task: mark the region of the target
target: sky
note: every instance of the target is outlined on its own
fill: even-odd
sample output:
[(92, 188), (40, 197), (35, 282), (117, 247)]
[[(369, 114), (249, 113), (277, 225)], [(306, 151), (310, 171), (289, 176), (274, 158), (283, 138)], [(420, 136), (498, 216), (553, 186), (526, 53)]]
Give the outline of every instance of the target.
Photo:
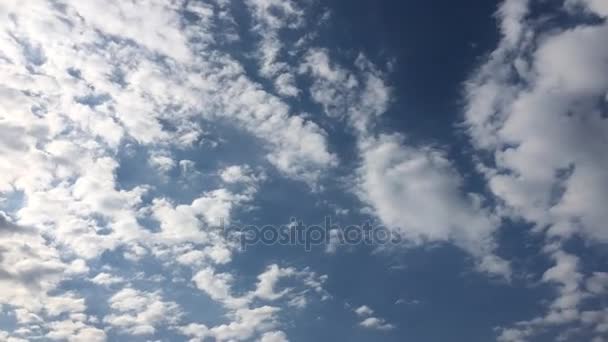
[(398, 1), (240, 0), (6, 0), (0, 6), (0, 341), (189, 341), (239, 341), (584, 342), (608, 342), (608, 152), (608, 4), (607, 0)]

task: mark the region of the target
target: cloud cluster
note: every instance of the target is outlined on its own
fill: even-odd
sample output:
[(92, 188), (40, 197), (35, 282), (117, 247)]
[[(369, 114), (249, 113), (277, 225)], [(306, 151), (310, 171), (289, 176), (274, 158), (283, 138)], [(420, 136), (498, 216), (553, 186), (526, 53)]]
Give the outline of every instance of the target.
[[(554, 263), (538, 281), (557, 290), (544, 315), (499, 330), (500, 341), (526, 341), (555, 327), (570, 326), (561, 333), (562, 339), (607, 337), (608, 312), (588, 304), (607, 295), (608, 275), (583, 269), (581, 258), (564, 246), (567, 239), (578, 235), (591, 244), (608, 242), (604, 204), (608, 199), (608, 139), (608, 44), (608, 8), (602, 0), (566, 0), (557, 10), (569, 16), (568, 23), (535, 17), (527, 0), (505, 0), (497, 14), (502, 37), (498, 47), (467, 82), (465, 125), (476, 153), (478, 170), (487, 180), (488, 194), (469, 193), (459, 170), (440, 147), (414, 144), (405, 134), (384, 129), (381, 122), (395, 95), (383, 70), (363, 55), (349, 56), (352, 64), (340, 63), (331, 50), (313, 45), (316, 31), (306, 25), (329, 18), (327, 12), (311, 20), (306, 4), (288, 0), (247, 0), (242, 9), (249, 19), (239, 23), (230, 0), (213, 0), (206, 3), (185, 0), (105, 1), (34, 0), (25, 2), (7, 1), (0, 3), (0, 187), (0, 304), (16, 321), (14, 332), (0, 332), (0, 340), (15, 341), (32, 339), (103, 341), (114, 336), (158, 337), (160, 331), (169, 331), (191, 339), (287, 341), (279, 316), (286, 309), (303, 309), (313, 300), (330, 298), (323, 287), (327, 277), (304, 267), (268, 265), (248, 291), (237, 291), (238, 271), (229, 269), (238, 247), (215, 228), (229, 222), (238, 209), (250, 209), (270, 173), (306, 183), (311, 191), (320, 194), (327, 174), (341, 164), (322, 122), (344, 126), (353, 138), (357, 162), (350, 185), (369, 213), (416, 245), (432, 242), (450, 242), (472, 255), (478, 270), (511, 278), (511, 264), (497, 255), (496, 233), (504, 218), (528, 221), (548, 239), (542, 253)], [(158, 284), (166, 282), (202, 293), (225, 312), (225, 321), (217, 324), (196, 321)], [(260, 155), (216, 153), (227, 160), (214, 161), (212, 150), (225, 143), (220, 127), (233, 129), (240, 147), (244, 138), (255, 143)], [(356, 309), (360, 327), (388, 331), (396, 327), (365, 306)], [(326, 116), (303, 113), (294, 104), (301, 100)], [(91, 311), (91, 292), (106, 303)], [(207, 135), (219, 134), (214, 144), (207, 144)], [(171, 188), (178, 185), (189, 191), (177, 194)]]
[[(211, 337), (218, 341), (248, 340), (259, 334), (262, 341), (286, 341), (286, 334), (279, 330), (274, 330), (278, 327), (277, 315), (281, 310), (280, 306), (255, 304), (259, 301), (271, 303), (288, 296), (287, 305), (293, 307), (302, 308), (306, 306), (307, 298), (313, 295), (321, 296), (322, 299), (329, 298), (322, 286), (327, 277), (317, 275), (308, 269), (298, 270), (292, 267), (282, 268), (275, 264), (267, 267), (265, 271), (258, 275), (258, 280), (255, 289), (241, 295), (235, 295), (233, 289), (234, 276), (229, 273), (220, 273), (211, 268), (202, 269), (195, 274), (192, 279), (196, 286), (214, 300), (220, 302), (228, 311), (228, 316), (232, 319), (231, 323), (211, 327), (198, 323), (193, 323), (177, 328), (181, 333), (192, 338), (196, 341), (202, 341), (206, 338)], [(278, 282), (287, 278), (294, 278), (302, 282), (300, 288), (290, 287), (277, 291)]]
[[(605, 2), (584, 0), (566, 1), (539, 17), (528, 1), (508, 0), (501, 5), (498, 14), (502, 38), (497, 48), (466, 84), (467, 103), (465, 122), (473, 144), (479, 151), (479, 169), (486, 177), (489, 190), (499, 203), (499, 212), (506, 217), (531, 223), (535, 232), (545, 234), (547, 245), (542, 252), (556, 264), (543, 274), (541, 281), (556, 286), (557, 295), (544, 315), (502, 330), (499, 341), (528, 341), (559, 328), (561, 340), (602, 340), (607, 337), (602, 310), (585, 313), (603, 295), (585, 290), (584, 283), (589, 282), (592, 288), (602, 288), (603, 277), (583, 272), (582, 261), (573, 251), (568, 252), (564, 244), (573, 235), (585, 240), (591, 245), (607, 242), (606, 223), (608, 219), (604, 205), (608, 199), (606, 190), (608, 182), (606, 149), (608, 145), (608, 76), (608, 49), (605, 43), (608, 27)], [(560, 12), (563, 17), (554, 19)]]
[(300, 70), (311, 78), (312, 84), (309, 91), (313, 100), (321, 105), (327, 116), (344, 121), (351, 129), (356, 138), (360, 162), (355, 183), (356, 192), (362, 200), (388, 229), (395, 229), (411, 243), (419, 244), (425, 242), (451, 242), (473, 255), (479, 270), (507, 278), (512, 274), (509, 263), (495, 254), (494, 234), (501, 224), (491, 211), (483, 206), (483, 198), (480, 194), (466, 193), (463, 189), (462, 177), (441, 149), (433, 146), (419, 146), (409, 142), (403, 134), (395, 132), (383, 132), (377, 127), (382, 115), (387, 111), (392, 99), (392, 92), (385, 75), (364, 56), (360, 54), (354, 62), (354, 68), (350, 69), (332, 60), (327, 50), (315, 48), (306, 55)]
[[(492, 165), (481, 165), (487, 176), (490, 189), (513, 214), (536, 224), (538, 229), (547, 230), (550, 235), (565, 237), (579, 233), (590, 239), (606, 242), (604, 223), (606, 219), (602, 204), (606, 199), (604, 189), (608, 181), (605, 172), (608, 160), (602, 152), (605, 148), (608, 125), (606, 119), (606, 105), (608, 89), (608, 79), (604, 76), (607, 66), (608, 50), (603, 43), (608, 27), (605, 23), (595, 25), (583, 24), (566, 29), (541, 30), (541, 24), (527, 18), (524, 12), (511, 10), (519, 1), (506, 1), (501, 12), (503, 27), (505, 37), (496, 51), (468, 84), (468, 103), (466, 121), (476, 146), (493, 154)], [(575, 12), (580, 5), (593, 13), (592, 2), (569, 1), (566, 8)]]
[(353, 310), (355, 313), (361, 320), (358, 325), (367, 329), (372, 329), (376, 330), (387, 331), (395, 329), (395, 325), (388, 323), (385, 319), (374, 316), (374, 312), (369, 306), (363, 305)]
[[(151, 259), (166, 267), (173, 265), (196, 270), (228, 263), (236, 248), (210, 228), (230, 219), (233, 209), (252, 200), (264, 175), (246, 166), (217, 171), (217, 188), (209, 188), (190, 200), (163, 195), (153, 176), (141, 175), (130, 185), (122, 184), (119, 174), (137, 153), (147, 156), (147, 165), (167, 182), (176, 166), (186, 169), (189, 162), (175, 157), (174, 152), (194, 153), (203, 149), (204, 124), (218, 121), (259, 142), (264, 159), (286, 177), (307, 182), (314, 188), (326, 169), (337, 165), (337, 157), (329, 151), (324, 131), (250, 77), (241, 64), (223, 48), (239, 39), (231, 29), (236, 25), (226, 1), (203, 4), (187, 1), (124, 2), (120, 1), (33, 1), (22, 4), (12, 1), (0, 3), (0, 67), (3, 75), (0, 88), (0, 200), (11, 204), (1, 216), (0, 247), (2, 268), (0, 304), (6, 304), (24, 317), (37, 317), (37, 323), (18, 320), (18, 329), (6, 338), (40, 336), (60, 340), (105, 340), (104, 325), (112, 326), (122, 334), (154, 334), (157, 326), (174, 324), (165, 316), (179, 317), (177, 304), (162, 299), (161, 294), (128, 287), (107, 298), (111, 312), (101, 320), (88, 315), (84, 297), (76, 289), (65, 291), (59, 286), (67, 281), (89, 278), (90, 283), (111, 289), (127, 279), (119, 274), (89, 270), (89, 265), (111, 252), (130, 264)], [(243, 309), (234, 314), (235, 320), (249, 324), (277, 311), (273, 308)], [(269, 27), (277, 27), (268, 8), (253, 11), (256, 4), (251, 4), (255, 19)], [(280, 333), (264, 335), (267, 340), (282, 338)], [(279, 75), (277, 83), (285, 84), (287, 77)]]

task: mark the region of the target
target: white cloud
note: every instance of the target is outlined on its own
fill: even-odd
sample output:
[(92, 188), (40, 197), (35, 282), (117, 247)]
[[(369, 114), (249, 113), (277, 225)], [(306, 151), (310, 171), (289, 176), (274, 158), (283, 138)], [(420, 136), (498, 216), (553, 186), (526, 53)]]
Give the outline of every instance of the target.
[(277, 325), (276, 318), (276, 314), (279, 310), (278, 308), (269, 306), (264, 306), (253, 309), (243, 308), (236, 311), (234, 315), (235, 317), (235, 321), (231, 323), (214, 327), (212, 330), (218, 340), (223, 341), (233, 339), (244, 340), (248, 339), (256, 332), (272, 329)]
[[(394, 229), (411, 242), (418, 243), (441, 241), (453, 243), (475, 256), (479, 270), (509, 278), (511, 271), (509, 263), (494, 254), (495, 244), (493, 235), (500, 223), (491, 212), (481, 206), (482, 198), (475, 194), (468, 194), (463, 191), (463, 179), (444, 153), (439, 148), (409, 145), (401, 134), (377, 133), (377, 124), (380, 115), (386, 112), (391, 101), (391, 89), (381, 71), (363, 55), (359, 55), (355, 62), (356, 69), (351, 71), (332, 61), (327, 50), (311, 49), (306, 55), (299, 71), (307, 74), (314, 80), (310, 90), (312, 99), (321, 105), (329, 117), (344, 119), (354, 131), (357, 141), (361, 162), (355, 187), (361, 199), (371, 207), (373, 213), (390, 229)], [(326, 251), (335, 252), (337, 243), (333, 238)]]
[(175, 323), (183, 313), (175, 302), (164, 301), (160, 294), (141, 291), (131, 288), (126, 288), (114, 294), (109, 300), (109, 304), (113, 312), (104, 317), (104, 322), (109, 324), (123, 332), (135, 335), (149, 335), (154, 334), (158, 325), (169, 323)]
[(400, 233), (406, 239), (417, 243), (439, 241), (452, 242), (478, 258), (478, 266), (484, 271), (509, 276), (510, 270), (507, 263), (491, 253), (494, 247), (493, 234), (500, 224), (491, 214), (481, 206), (479, 196), (464, 193), (462, 189), (463, 181), (444, 154), (439, 150), (431, 148), (415, 148), (407, 146), (400, 135), (381, 135), (380, 137), (363, 140), (361, 150), (363, 160), (359, 173), (361, 188), (361, 198), (371, 206), (376, 214), (388, 228)]
[[(194, 341), (202, 341), (206, 338), (211, 337), (218, 341), (239, 341), (250, 340), (255, 335), (261, 332), (266, 334), (277, 325), (276, 318), (276, 314), (279, 310), (278, 308), (269, 306), (262, 306), (254, 309), (244, 308), (238, 309), (230, 315), (235, 319), (230, 324), (223, 324), (210, 328), (202, 324), (191, 324), (176, 328), (180, 333), (186, 336), (192, 337)], [(270, 337), (276, 337), (270, 334)]]
[[(549, 302), (545, 313), (532, 319), (518, 322), (514, 327), (499, 329), (500, 333), (498, 340), (502, 342), (512, 342), (529, 341), (532, 337), (545, 333), (547, 329), (563, 326), (579, 326), (588, 325), (602, 334), (601, 328), (606, 314), (606, 310), (597, 311), (584, 309), (587, 301), (599, 300), (598, 294), (592, 290), (598, 288), (593, 285), (598, 285), (603, 281), (595, 275), (587, 278), (581, 270), (581, 260), (577, 256), (563, 251), (559, 245), (548, 245), (545, 250), (554, 261), (554, 265), (545, 271), (540, 281), (555, 285), (557, 296)], [(584, 286), (585, 282), (591, 285), (588, 292)], [(570, 341), (569, 337), (563, 338)]]
[(298, 95), (300, 92), (299, 88), (296, 85), (295, 76), (290, 73), (281, 73), (275, 80), (275, 87), (278, 93), (284, 96), (294, 97)]
[[(552, 235), (566, 237), (579, 233), (590, 239), (604, 241), (608, 238), (603, 228), (606, 212), (599, 204), (607, 199), (602, 191), (608, 183), (604, 170), (608, 162), (602, 152), (605, 148), (608, 125), (604, 117), (606, 97), (608, 90), (608, 79), (603, 76), (608, 70), (605, 61), (608, 51), (602, 41), (608, 31), (608, 24), (582, 25), (568, 29), (549, 32), (534, 32), (534, 24), (529, 24), (518, 14), (505, 13), (503, 20), (517, 22), (527, 33), (518, 38), (516, 46), (506, 38), (468, 85), (469, 102), (466, 118), (475, 146), (493, 153), (495, 166), (486, 165), (484, 169), (492, 192), (503, 201), (512, 215), (521, 217), (535, 224), (538, 229), (546, 229)], [(537, 45), (530, 45), (530, 36), (542, 36)], [(508, 81), (514, 77), (521, 78), (521, 83)], [(530, 59), (523, 58), (524, 53), (530, 55)], [(507, 6), (514, 1), (507, 1), (503, 7)]]
[(256, 56), (258, 60), (260, 74), (264, 77), (269, 79), (274, 82), (274, 87), (278, 94), (288, 97), (298, 96), (299, 90), (296, 86), (296, 82), (293, 68), (283, 60), (284, 45), (290, 41), (284, 41), (280, 38), (280, 34), (285, 30), (298, 28), (302, 25), (304, 17), (304, 10), (299, 8), (299, 4), (290, 0), (247, 0), (246, 4), (251, 13), (253, 25), (252, 30), (259, 38)]
[(8, 342), (27, 342), (27, 340), (17, 337), (11, 336), (11, 334), (5, 331), (0, 331), (0, 338)]
[[(208, 294), (213, 300), (224, 302), (233, 301), (231, 289), (233, 278), (230, 274), (224, 273), (217, 273), (211, 268), (205, 268), (195, 274), (192, 279), (198, 288)], [(232, 305), (240, 305), (241, 301)]]
[(592, 276), (588, 278), (586, 285), (587, 290), (592, 293), (597, 294), (601, 294), (608, 293), (608, 273), (604, 272), (594, 272)]
[[(255, 289), (239, 297), (235, 297), (232, 292), (232, 284), (234, 280), (232, 275), (228, 273), (218, 273), (213, 268), (209, 267), (200, 270), (191, 278), (197, 287), (205, 292), (213, 299), (222, 303), (231, 308), (237, 308), (246, 306), (256, 298), (268, 301), (275, 301), (281, 299), (286, 296), (294, 299), (301, 300), (301, 295), (311, 290), (324, 296), (326, 295), (323, 289), (323, 284), (327, 278), (326, 276), (320, 276), (306, 268), (301, 271), (291, 267), (283, 268), (275, 264), (270, 265), (261, 273), (257, 277), (258, 281)], [(305, 288), (303, 292), (298, 293), (295, 287), (289, 287), (277, 292), (277, 289), (279, 281), (286, 278), (292, 278), (300, 281)]]
[(4, 214), (0, 212), (0, 249), (1, 253), (0, 264), (1, 273), (0, 280), (0, 303), (24, 309), (33, 314), (47, 314), (54, 317), (63, 313), (82, 312), (85, 308), (83, 299), (68, 293), (49, 294), (63, 279), (80, 276), (88, 272), (88, 268), (83, 260), (79, 259), (64, 261), (59, 252), (32, 228), (22, 226), (12, 222)]
[[(228, 242), (220, 236), (222, 224), (229, 224), (232, 210), (238, 205), (252, 200), (251, 193), (241, 194), (232, 193), (226, 189), (220, 188), (203, 194), (188, 204), (174, 205), (167, 200), (158, 198), (154, 200), (151, 209), (153, 217), (160, 223), (160, 231), (153, 238), (159, 242), (165, 244), (189, 242), (203, 244), (220, 244), (225, 246)], [(216, 248), (208, 250), (216, 255), (211, 258), (223, 257), (216, 253), (224, 253)]]
[[(106, 339), (103, 323), (130, 334), (149, 335), (168, 323), (194, 339), (282, 341), (287, 337), (278, 329), (281, 306), (305, 308), (313, 294), (327, 298), (322, 286), (326, 278), (307, 270), (272, 265), (259, 274), (255, 288), (241, 295), (233, 293), (234, 273), (226, 268), (238, 248), (211, 229), (230, 220), (236, 207), (250, 204), (264, 176), (256, 166), (234, 165), (209, 172), (222, 180), (222, 187), (204, 190), (193, 198), (166, 198), (152, 186), (136, 181), (134, 187), (121, 184), (119, 177), (127, 144), (150, 156), (148, 163), (165, 175), (179, 165), (182, 174), (195, 174), (196, 163), (180, 157), (202, 147), (203, 124), (219, 120), (260, 141), (264, 157), (284, 176), (305, 182), (317, 190), (327, 170), (339, 164), (323, 128), (299, 113), (286, 98), (306, 94), (297, 87), (303, 77), (310, 77), (309, 95), (331, 119), (343, 119), (354, 132), (361, 161), (354, 188), (383, 224), (396, 228), (412, 242), (450, 241), (473, 255), (480, 270), (509, 276), (510, 264), (495, 255), (494, 234), (500, 222), (498, 214), (527, 220), (554, 237), (566, 238), (578, 233), (593, 242), (608, 240), (603, 224), (608, 221), (605, 210), (608, 161), (605, 157), (607, 129), (605, 108), (608, 90), (605, 38), (608, 34), (606, 22), (538, 33), (525, 0), (506, 0), (498, 12), (503, 38), (499, 47), (468, 83), (466, 123), (475, 148), (491, 154), (494, 161), (480, 167), (501, 206), (497, 214), (484, 207), (482, 197), (464, 192), (462, 177), (441, 149), (410, 144), (399, 134), (377, 132), (378, 117), (387, 110), (393, 94), (384, 74), (363, 55), (357, 56), (352, 70), (330, 60), (331, 51), (307, 46), (315, 32), (292, 43), (281, 40), (283, 33), (301, 28), (306, 23), (304, 3), (273, 0), (248, 0), (259, 70), (253, 75), (222, 47), (239, 39), (228, 1), (203, 4), (191, 1), (36, 1), (0, 3), (0, 71), (0, 199), (22, 194), (18, 208), (0, 214), (0, 304), (13, 306), (23, 335), (90, 341)], [(179, 307), (159, 294), (129, 287), (112, 295), (109, 302), (112, 312), (95, 325), (86, 315), (88, 302), (79, 293), (62, 290), (63, 281), (82, 278), (103, 286), (124, 283), (124, 278), (89, 268), (105, 253), (122, 253), (126, 262), (136, 263), (148, 257), (175, 272), (165, 275), (173, 281), (184, 278), (180, 271), (192, 271), (194, 284), (225, 308), (230, 322), (211, 327), (201, 324), (178, 325)], [(546, 314), (516, 329), (502, 329), (502, 340), (528, 339), (540, 325), (578, 322), (601, 334), (608, 320), (605, 312), (584, 309), (584, 300), (605, 293), (605, 276), (598, 271), (589, 277), (580, 270), (578, 257), (562, 251), (549, 251), (554, 264), (540, 280), (557, 288), (558, 297), (549, 303)], [(605, 18), (608, 14), (604, 0), (566, 0), (564, 9), (576, 14), (582, 10)], [(395, 328), (370, 310), (360, 313), (363, 327), (384, 330)], [(286, 277), (300, 282), (290, 287), (280, 286)], [(158, 221), (159, 229), (141, 226), (150, 219)], [(0, 340), (15, 340), (12, 333), (0, 333)], [(184, 10), (194, 15), (188, 20), (181, 16)], [(259, 76), (271, 82), (255, 82)], [(255, 306), (260, 301), (273, 304)]]
[(369, 329), (385, 331), (392, 330), (396, 327), (394, 325), (385, 321), (385, 319), (373, 316), (374, 312), (368, 305), (363, 305), (358, 307), (353, 310), (356, 315), (362, 319), (359, 323), (359, 326)]
[(260, 342), (286, 342), (288, 341), (287, 336), (284, 332), (280, 331), (275, 331), (271, 332), (267, 332), (263, 334), (259, 341)]
[(148, 162), (162, 174), (165, 174), (170, 171), (175, 167), (176, 163), (171, 157), (166, 155), (160, 154), (152, 154), (149, 159)]
[(325, 113), (332, 118), (345, 119), (359, 136), (366, 136), (370, 134), (375, 126), (377, 118), (387, 110), (391, 100), (392, 90), (388, 85), (382, 72), (363, 55), (359, 55), (355, 62), (356, 70), (349, 70), (332, 61), (328, 50), (315, 48), (308, 50), (299, 69), (300, 73), (307, 74), (312, 78), (313, 83), (310, 89), (310, 94), (313, 100), (322, 106)]
[(124, 279), (121, 277), (113, 275), (109, 273), (104, 272), (100, 272), (94, 277), (90, 280), (92, 282), (99, 285), (107, 286), (117, 284), (124, 282)]
[(365, 305), (362, 305), (354, 310), (357, 315), (360, 316), (371, 316), (374, 312), (372, 309)]
[[(534, 225), (534, 232), (546, 234), (546, 245), (543, 251), (556, 263), (544, 272), (541, 280), (556, 287), (556, 294), (543, 315), (500, 330), (499, 341), (529, 341), (549, 331), (560, 333), (561, 340), (579, 340), (581, 330), (593, 334), (590, 338), (601, 339), (602, 312), (586, 313), (587, 303), (597, 299), (598, 278), (583, 271), (583, 260), (572, 252), (566, 252), (562, 246), (571, 236), (579, 236), (592, 245), (605, 242), (608, 236), (604, 227), (607, 217), (602, 205), (608, 198), (604, 190), (608, 185), (608, 178), (604, 171), (608, 165), (604, 151), (607, 145), (608, 122), (606, 116), (608, 85), (606, 58), (608, 51), (603, 41), (608, 31), (608, 24), (604, 21), (589, 23), (574, 22), (569, 26), (561, 26), (568, 20), (542, 25), (552, 15), (550, 10), (541, 19), (530, 10), (532, 5), (526, 1), (507, 0), (500, 6), (499, 17), (503, 36), (497, 48), (468, 82), (465, 120), (474, 147), (487, 156), (478, 166), (487, 179), (490, 190), (498, 201), (500, 214), (515, 220), (522, 219)], [(562, 12), (580, 18), (582, 14), (594, 14), (601, 18), (607, 15), (602, 1), (573, 0), (556, 5)]]
[(251, 172), (249, 166), (246, 165), (242, 166), (238, 165), (234, 165), (228, 167), (221, 171), (220, 176), (224, 182), (230, 183), (243, 182), (247, 182), (251, 180), (251, 177), (247, 174)]
[[(192, 279), (196, 286), (214, 300), (222, 304), (228, 311), (227, 315), (232, 319), (231, 323), (210, 327), (197, 323), (193, 323), (177, 328), (182, 334), (193, 337), (200, 341), (207, 337), (213, 337), (220, 341), (235, 339), (236, 340), (247, 340), (258, 333), (262, 334), (261, 339), (265, 338), (269, 340), (285, 337), (284, 333), (271, 330), (278, 326), (277, 315), (282, 309), (278, 306), (265, 305), (254, 307), (255, 299), (277, 303), (284, 298), (289, 307), (303, 308), (308, 302), (307, 298), (311, 297), (310, 291), (321, 295), (323, 300), (327, 295), (322, 286), (327, 277), (318, 275), (308, 269), (282, 268), (274, 264), (267, 267), (265, 271), (259, 274), (255, 289), (240, 295), (235, 295), (232, 290), (234, 278), (231, 274), (219, 272), (210, 267), (199, 270)], [(278, 284), (280, 280), (289, 277), (293, 278), (299, 281), (302, 285), (277, 290)]]
[(250, 193), (252, 194), (256, 192), (259, 186), (266, 178), (266, 176), (263, 171), (254, 171), (250, 166), (245, 164), (246, 165), (232, 165), (227, 167), (220, 171), (219, 175), (223, 182), (229, 184), (238, 184), (243, 185), (246, 187), (244, 191), (246, 193)]
[(392, 330), (396, 327), (392, 324), (388, 323), (383, 319), (375, 317), (368, 317), (359, 323), (360, 326), (369, 329), (385, 331)]
[(105, 342), (107, 338), (106, 334), (103, 330), (93, 327), (92, 327), (81, 321), (67, 320), (62, 321), (57, 321), (49, 324), (50, 332), (45, 335), (51, 340), (74, 342), (84, 341), (99, 342)]
[(286, 294), (290, 289), (285, 289), (279, 293), (275, 292), (275, 288), (278, 282), (281, 278), (288, 277), (292, 276), (296, 274), (296, 270), (292, 268), (279, 268), (275, 263), (266, 269), (266, 271), (258, 275), (258, 282), (257, 287), (254, 294), (258, 298), (270, 300), (275, 300), (280, 298)]
[[(264, 173), (256, 167), (243, 167), (241, 174), (222, 174), (228, 188), (207, 189), (192, 199), (165, 198), (154, 184), (145, 184), (140, 174), (127, 186), (119, 176), (130, 163), (140, 162), (137, 153), (149, 156), (148, 164), (166, 175), (177, 165), (187, 172), (196, 164), (182, 160), (181, 154), (197, 152), (205, 123), (216, 121), (236, 127), (238, 134), (249, 135), (261, 142), (261, 154), (284, 175), (316, 187), (326, 170), (338, 164), (337, 157), (329, 149), (325, 131), (251, 78), (240, 63), (220, 47), (238, 39), (228, 3), (219, 1), (210, 6), (180, 1), (55, 1), (33, 0), (23, 4), (8, 1), (0, 3), (0, 69), (3, 75), (0, 86), (0, 198), (23, 197), (16, 206), (0, 216), (1, 302), (40, 320), (40, 332), (26, 322), (17, 328), (29, 330), (28, 334), (56, 339), (105, 340), (102, 328), (113, 327), (122, 333), (149, 335), (181, 315), (176, 303), (162, 299), (161, 293), (129, 287), (116, 293), (108, 300), (112, 312), (94, 327), (79, 320), (90, 303), (77, 292), (62, 289), (67, 280), (84, 280), (110, 287), (125, 281), (121, 277), (91, 269), (102, 255), (120, 253), (126, 263), (155, 262), (167, 268), (179, 265), (172, 280), (179, 279), (179, 271), (190, 268), (198, 276), (198, 285), (221, 298), (221, 289), (205, 282), (202, 271), (211, 265), (228, 264), (236, 247), (211, 228), (230, 221), (232, 210), (251, 201)], [(215, 336), (225, 340), (272, 331), (279, 309), (269, 306), (254, 308), (242, 305), (231, 311), (233, 323), (210, 328)], [(272, 28), (291, 27), (301, 13), (295, 4), (251, 2), (258, 24)], [(276, 74), (277, 88), (282, 95), (297, 94), (295, 76), (286, 69)], [(307, 271), (295, 272), (306, 285), (292, 296), (304, 296), (303, 291), (319, 293), (321, 279)], [(260, 281), (259, 298), (280, 299), (271, 275)], [(268, 73), (274, 72), (275, 56), (269, 53)], [(187, 21), (182, 12), (194, 14)], [(264, 41), (272, 47), (272, 36)], [(212, 269), (212, 277), (223, 275)], [(246, 298), (248, 305), (255, 290)], [(280, 6), (281, 16), (273, 9)]]
[(169, 2), (157, 1), (142, 7), (141, 3), (107, 2), (94, 0), (85, 3), (80, 1), (70, 3), (70, 7), (88, 24), (110, 35), (132, 39), (143, 46), (152, 50), (174, 58), (179, 61), (188, 61), (191, 57), (191, 52), (188, 47), (186, 40), (179, 28), (181, 20), (176, 12), (177, 7)]

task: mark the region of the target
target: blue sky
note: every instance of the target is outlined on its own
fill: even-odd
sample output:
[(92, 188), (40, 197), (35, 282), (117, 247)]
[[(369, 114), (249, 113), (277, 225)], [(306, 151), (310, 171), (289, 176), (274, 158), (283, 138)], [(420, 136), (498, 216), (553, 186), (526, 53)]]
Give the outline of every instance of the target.
[(0, 289), (0, 341), (22, 341), (386, 341), (608, 342), (608, 234), (605, 204), (608, 200), (608, 2), (601, 0), (405, 1), (185, 0), (29, 0), (0, 3)]

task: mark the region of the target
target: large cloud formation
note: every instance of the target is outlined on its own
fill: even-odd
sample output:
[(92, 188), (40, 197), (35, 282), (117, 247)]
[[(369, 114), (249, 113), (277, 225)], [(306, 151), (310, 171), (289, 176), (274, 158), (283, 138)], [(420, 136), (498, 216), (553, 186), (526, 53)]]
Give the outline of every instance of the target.
[[(238, 9), (228, 0), (201, 2), (180, 0), (122, 1), (1, 1), (0, 6), (0, 257), (0, 305), (15, 327), (0, 333), (0, 339), (11, 341), (34, 339), (93, 341), (164, 338), (230, 341), (240, 340), (287, 341), (281, 318), (283, 311), (304, 309), (311, 302), (331, 299), (324, 287), (327, 277), (305, 267), (272, 263), (259, 270), (254, 284), (238, 284), (238, 271), (230, 268), (239, 246), (215, 229), (233, 218), (235, 211), (255, 208), (255, 199), (270, 173), (304, 184), (312, 193), (321, 196), (332, 170), (341, 166), (341, 157), (331, 145), (326, 126), (339, 125), (353, 138), (356, 163), (348, 188), (361, 202), (362, 210), (405, 237), (411, 246), (437, 242), (454, 244), (472, 256), (478, 270), (512, 280), (512, 265), (498, 255), (497, 233), (504, 218), (525, 220), (547, 239), (542, 252), (553, 264), (538, 280), (553, 286), (557, 294), (542, 315), (497, 330), (500, 341), (524, 341), (545, 334), (567, 340), (607, 338), (608, 311), (589, 304), (608, 294), (608, 275), (582, 269), (583, 258), (563, 245), (575, 235), (592, 244), (608, 242), (604, 204), (608, 199), (607, 148), (608, 70), (608, 8), (602, 0), (567, 0), (557, 7), (561, 20), (538, 16), (526, 0), (505, 0), (498, 13), (502, 37), (498, 47), (467, 82), (465, 124), (489, 190), (486, 194), (467, 192), (462, 175), (441, 147), (416, 145), (402, 132), (387, 131), (379, 124), (396, 96), (382, 67), (361, 54), (336, 59), (335, 51), (315, 45), (315, 25), (331, 18), (330, 12), (310, 14), (308, 4), (285, 0), (248, 0)], [(219, 316), (205, 321), (182, 306), (176, 292), (202, 295)], [(398, 327), (369, 311), (358, 313), (362, 328), (390, 331)], [(214, 148), (233, 142), (243, 149), (251, 144), (258, 149), (216, 161)], [(237, 132), (222, 136), (220, 126)], [(201, 171), (201, 155), (207, 168)]]
[[(88, 268), (110, 252), (135, 265), (144, 260), (153, 260), (161, 267), (193, 273), (192, 284), (224, 304), (204, 283), (205, 272), (210, 272), (215, 289), (224, 278), (213, 267), (229, 263), (236, 246), (211, 228), (230, 218), (233, 209), (252, 201), (264, 174), (243, 164), (218, 170), (211, 187), (203, 188), (194, 198), (172, 198), (159, 190), (179, 164), (182, 181), (198, 180), (193, 160), (175, 158), (175, 152), (195, 154), (215, 146), (206, 138), (205, 124), (222, 121), (259, 142), (265, 160), (284, 176), (306, 182), (314, 189), (324, 170), (337, 165), (337, 158), (328, 148), (325, 131), (293, 110), (288, 103), (253, 80), (238, 60), (225, 51), (239, 39), (229, 4), (224, 1), (201, 3), (185, 1), (7, 1), (0, 3), (0, 66), (3, 76), (0, 82), (0, 198), (2, 202), (0, 244), (2, 270), (0, 302), (16, 317), (16, 330), (2, 333), (3, 339), (36, 338), (77, 341), (105, 340), (108, 336), (155, 335), (160, 329), (194, 337), (182, 309), (160, 288), (154, 291), (135, 288), (136, 284), (162, 282), (163, 274), (118, 274), (122, 271), (105, 265), (102, 270)], [(254, 295), (261, 299), (256, 304), (245, 302), (227, 309), (228, 323), (211, 328), (204, 334), (220, 340), (241, 340), (263, 335), (264, 340), (280, 340), (285, 334), (274, 330), (279, 306), (257, 306), (259, 302), (292, 301), (303, 307), (311, 295), (294, 290), (283, 296), (276, 295), (270, 278)], [(112, 292), (107, 298), (107, 313), (104, 318), (92, 314), (84, 294), (76, 287), (65, 291), (62, 283), (90, 278), (89, 282)], [(259, 26), (251, 30), (279, 29), (297, 7), (295, 3), (285, 7), (285, 16), (274, 14), (262, 0), (249, 2)], [(142, 173), (132, 186), (124, 186), (117, 175), (126, 161), (139, 155), (148, 158), (142, 172), (159, 173), (149, 178)], [(291, 276), (302, 280), (301, 288), (316, 287), (312, 293), (322, 293), (322, 281), (312, 271), (277, 268), (282, 273), (271, 277)], [(289, 72), (276, 76), (279, 93), (291, 93)], [(176, 287), (182, 276), (166, 271)]]
[(556, 332), (551, 328), (564, 327), (559, 333), (561, 340), (589, 340), (600, 341), (606, 338), (606, 312), (592, 304), (607, 293), (593, 284), (594, 291), (584, 284), (604, 282), (604, 273), (584, 273), (581, 258), (565, 249), (564, 244), (570, 237), (580, 237), (592, 245), (608, 243), (607, 214), (605, 204), (608, 199), (608, 154), (608, 76), (608, 21), (608, 5), (605, 1), (568, 0), (541, 14), (533, 10), (534, 3), (522, 0), (507, 0), (501, 6), (498, 13), (502, 38), (497, 48), (466, 85), (467, 103), (465, 122), (474, 144), (480, 154), (479, 170), (486, 176), (489, 190), (499, 201), (500, 210), (506, 217), (528, 221), (537, 233), (545, 234), (547, 245), (543, 250), (556, 264), (543, 274), (541, 281), (557, 286), (558, 297), (551, 302), (545, 314), (502, 331), (499, 341), (523, 341)]

